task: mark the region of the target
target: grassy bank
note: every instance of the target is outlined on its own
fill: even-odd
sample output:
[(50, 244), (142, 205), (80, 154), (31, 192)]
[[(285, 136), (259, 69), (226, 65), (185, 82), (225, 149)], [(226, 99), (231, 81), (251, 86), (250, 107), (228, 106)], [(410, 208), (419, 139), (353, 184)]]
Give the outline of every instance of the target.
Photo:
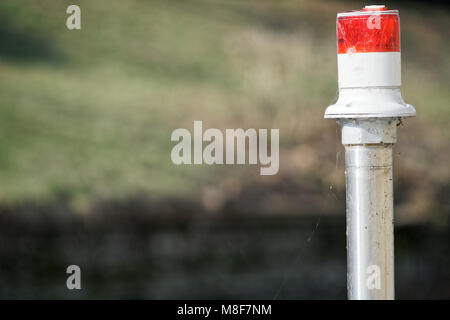
[[(335, 123), (322, 119), (324, 108), (336, 99), (335, 15), (337, 11), (360, 8), (359, 2), (319, 1), (117, 1), (77, 1), (82, 10), (82, 31), (68, 31), (65, 26), (65, 9), (71, 1), (51, 1), (2, 0), (0, 7), (0, 203), (5, 204), (67, 202), (77, 212), (89, 213), (95, 200), (126, 199), (136, 194), (155, 199), (175, 197), (196, 199), (210, 211), (221, 209), (230, 201), (240, 202), (243, 209), (256, 199), (262, 210), (269, 212), (335, 211), (342, 208), (343, 182), (342, 151)], [(398, 217), (406, 222), (434, 218), (445, 221), (441, 213), (448, 209), (450, 136), (449, 90), (450, 50), (448, 40), (450, 14), (448, 8), (426, 4), (401, 2), (396, 7), (400, 9), (402, 22), (403, 92), (406, 101), (416, 106), (419, 116), (401, 128), (396, 155), (396, 169)], [(280, 174), (273, 177), (260, 177), (255, 166), (177, 167), (170, 162), (170, 135), (173, 129), (183, 127), (192, 130), (192, 120), (203, 120), (205, 127), (230, 128), (280, 128)]]

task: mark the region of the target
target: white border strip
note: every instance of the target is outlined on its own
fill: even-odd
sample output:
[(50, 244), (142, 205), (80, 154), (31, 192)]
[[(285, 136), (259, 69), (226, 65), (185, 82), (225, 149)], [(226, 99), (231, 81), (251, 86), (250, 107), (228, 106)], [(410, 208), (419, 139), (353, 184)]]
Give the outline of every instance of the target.
[(399, 11), (397, 10), (385, 10), (383, 11), (358, 11), (346, 12), (342, 12), (337, 14), (337, 18), (343, 17), (362, 16), (381, 15), (391, 15), (396, 14), (394, 15), (399, 15)]

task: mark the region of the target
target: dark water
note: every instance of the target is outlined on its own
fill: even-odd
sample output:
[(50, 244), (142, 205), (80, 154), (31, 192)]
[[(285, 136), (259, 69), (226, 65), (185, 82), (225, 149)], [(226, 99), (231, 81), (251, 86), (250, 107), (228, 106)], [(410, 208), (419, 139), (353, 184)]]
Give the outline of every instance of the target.
[[(214, 216), (191, 212), (172, 214), (151, 214), (132, 212), (104, 214), (95, 214), (88, 217), (79, 216), (56, 209), (52, 212), (40, 208), (31, 210), (2, 210), (0, 217), (0, 298), (171, 298), (192, 299), (196, 298), (315, 299), (346, 299), (346, 287), (345, 217), (331, 217), (259, 216), (226, 214)], [(450, 298), (450, 234), (448, 229), (422, 225), (396, 228), (396, 298)], [(80, 265), (82, 272), (82, 291), (66, 289), (66, 267), (72, 264)]]

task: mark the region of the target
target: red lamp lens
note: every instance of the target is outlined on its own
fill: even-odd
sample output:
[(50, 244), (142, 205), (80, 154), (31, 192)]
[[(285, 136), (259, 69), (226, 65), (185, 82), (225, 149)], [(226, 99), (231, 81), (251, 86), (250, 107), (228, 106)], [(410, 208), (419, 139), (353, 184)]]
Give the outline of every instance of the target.
[(382, 9), (377, 9), (358, 11), (338, 14), (337, 21), (337, 40), (338, 54), (353, 53), (380, 52), (400, 52), (400, 38), (399, 17), (397, 11)]

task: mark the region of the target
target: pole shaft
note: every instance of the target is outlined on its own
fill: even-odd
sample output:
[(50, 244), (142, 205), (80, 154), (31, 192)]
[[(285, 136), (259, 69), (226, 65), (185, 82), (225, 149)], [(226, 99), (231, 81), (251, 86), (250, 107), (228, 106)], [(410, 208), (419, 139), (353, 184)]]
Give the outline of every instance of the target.
[(394, 299), (394, 252), (393, 229), (393, 196), (392, 161), (392, 144), (376, 144), (372, 145), (345, 145), (346, 166), (347, 210), (347, 262), (348, 272), (347, 277), (348, 299)]

